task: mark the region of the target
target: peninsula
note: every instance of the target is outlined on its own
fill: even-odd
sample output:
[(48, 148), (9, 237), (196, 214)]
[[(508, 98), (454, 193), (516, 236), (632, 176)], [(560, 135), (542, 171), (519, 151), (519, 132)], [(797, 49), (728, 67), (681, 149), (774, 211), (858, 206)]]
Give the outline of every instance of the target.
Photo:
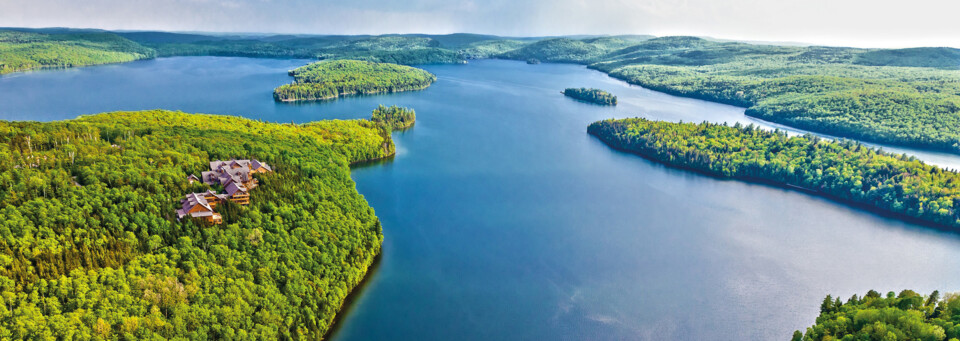
[[(0, 202), (0, 262), (0, 287), (7, 303), (6, 321), (29, 321), (29, 329), (6, 325), (16, 338), (43, 335), (50, 338), (105, 338), (126, 336), (137, 339), (322, 339), (350, 292), (359, 284), (380, 251), (383, 235), (380, 222), (350, 177), (350, 163), (393, 155), (393, 142), (382, 126), (368, 120), (324, 121), (302, 124), (276, 124), (230, 116), (198, 115), (158, 110), (138, 112), (117, 112), (46, 123), (0, 121)], [(215, 218), (208, 198), (217, 202)], [(258, 188), (249, 193), (236, 188)], [(224, 195), (212, 190), (226, 188)]]
[(765, 131), (751, 126), (731, 126), (708, 123), (673, 123), (636, 118), (595, 122), (589, 126), (588, 133), (597, 137), (612, 147), (638, 154), (669, 165), (693, 170), (720, 177), (765, 182), (799, 189), (863, 206), (877, 211), (948, 228), (955, 231), (960, 230), (960, 180), (960, 174), (923, 163), (910, 156), (891, 154), (850, 141), (837, 142), (821, 139), (812, 135), (789, 137), (786, 133)]

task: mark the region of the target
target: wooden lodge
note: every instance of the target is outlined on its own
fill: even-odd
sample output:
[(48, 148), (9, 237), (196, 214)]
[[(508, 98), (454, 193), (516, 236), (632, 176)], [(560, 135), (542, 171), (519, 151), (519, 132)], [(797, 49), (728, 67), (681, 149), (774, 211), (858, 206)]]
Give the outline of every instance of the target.
[(239, 205), (249, 205), (249, 196), (248, 189), (241, 184), (235, 182), (231, 182), (226, 186), (225, 190), (227, 193), (226, 195), (229, 200), (234, 202)]
[(177, 210), (178, 220), (188, 216), (192, 218), (199, 219), (207, 223), (214, 224), (218, 224), (222, 223), (222, 216), (218, 213), (214, 212), (213, 206), (208, 202), (204, 196), (204, 193), (190, 193), (192, 194), (187, 194), (185, 198), (181, 200), (181, 209)]
[(222, 216), (214, 211), (216, 206), (228, 200), (237, 204), (246, 206), (250, 204), (249, 190), (258, 186), (257, 180), (253, 178), (251, 174), (273, 172), (272, 168), (265, 163), (255, 160), (235, 160), (223, 161), (217, 160), (210, 163), (211, 171), (203, 172), (200, 177), (191, 174), (187, 179), (192, 185), (196, 180), (212, 186), (217, 185), (223, 186), (225, 193), (221, 194), (212, 190), (202, 193), (189, 193), (181, 201), (181, 208), (177, 210), (178, 220), (188, 216), (212, 224), (222, 224)]
[(210, 171), (202, 172), (201, 177), (202, 181), (209, 185), (221, 185), (225, 187), (231, 182), (236, 182), (242, 185), (248, 189), (252, 189), (258, 185), (257, 180), (252, 177), (252, 174), (272, 172), (272, 168), (265, 163), (255, 160), (238, 160), (222, 161), (218, 160), (210, 162)]

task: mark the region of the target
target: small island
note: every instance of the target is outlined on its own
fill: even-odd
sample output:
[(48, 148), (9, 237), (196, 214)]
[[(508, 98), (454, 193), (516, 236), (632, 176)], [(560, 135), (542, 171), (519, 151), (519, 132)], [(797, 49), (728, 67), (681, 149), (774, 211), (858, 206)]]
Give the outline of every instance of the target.
[(372, 113), (371, 121), (375, 122), (384, 126), (388, 131), (399, 130), (404, 130), (414, 125), (416, 116), (413, 109), (396, 106), (387, 107), (383, 105), (379, 105)]
[(596, 104), (605, 105), (617, 105), (617, 97), (605, 91), (599, 89), (577, 88), (568, 88), (563, 91), (563, 95), (579, 100)]
[(286, 102), (327, 100), (350, 95), (366, 95), (380, 93), (387, 93), (416, 90), (421, 90), (431, 85), (437, 79), (434, 75), (422, 69), (394, 64), (352, 60), (334, 60), (317, 62), (293, 70), (288, 73), (295, 78), (293, 83), (280, 86), (274, 90), (274, 97), (276, 101)]
[(675, 123), (635, 118), (595, 122), (589, 126), (588, 133), (597, 137), (612, 147), (634, 153), (672, 166), (693, 170), (714, 176), (766, 183), (799, 190), (859, 206), (875, 212), (956, 231), (960, 231), (960, 196), (960, 174), (922, 163), (914, 157), (903, 154), (892, 154), (851, 141), (832, 141), (809, 135), (791, 137), (780, 131), (767, 131), (739, 124), (732, 126), (709, 123)]

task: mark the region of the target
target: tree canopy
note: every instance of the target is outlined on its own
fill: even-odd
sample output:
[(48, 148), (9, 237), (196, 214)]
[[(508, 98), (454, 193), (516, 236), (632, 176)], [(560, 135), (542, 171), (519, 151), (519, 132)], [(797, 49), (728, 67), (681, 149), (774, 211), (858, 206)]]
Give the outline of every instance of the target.
[(569, 97), (592, 103), (604, 105), (617, 105), (617, 97), (605, 91), (598, 89), (576, 88), (568, 88), (563, 91), (563, 94)]
[(897, 294), (891, 291), (884, 296), (872, 289), (862, 297), (854, 295), (845, 301), (827, 294), (820, 307), (820, 315), (813, 326), (807, 328), (805, 333), (798, 330), (793, 335), (792, 341), (871, 340), (881, 341), (896, 340), (922, 340), (926, 341), (957, 340), (960, 336), (960, 294), (946, 294), (942, 299), (938, 290), (925, 297), (911, 290), (904, 290)]
[(13, 31), (0, 31), (0, 74), (43, 68), (58, 68), (124, 62), (155, 57), (156, 53), (153, 49), (146, 48), (134, 42), (111, 33), (49, 34)]
[(803, 189), (818, 194), (865, 206), (876, 210), (960, 231), (960, 174), (923, 163), (910, 156), (891, 154), (850, 141), (829, 141), (810, 135), (791, 137), (780, 131), (770, 132), (750, 126), (731, 126), (708, 123), (673, 123), (636, 118), (595, 122), (589, 126), (587, 131), (613, 147), (633, 152), (670, 165), (691, 169), (716, 176), (766, 182)]
[(388, 107), (380, 104), (372, 113), (371, 121), (384, 125), (389, 130), (402, 130), (411, 127), (415, 122), (416, 117), (415, 112), (413, 109), (396, 106), (392, 106)]
[[(21, 339), (123, 338), (128, 339), (284, 339), (322, 338), (350, 292), (359, 283), (380, 250), (383, 237), (381, 224), (350, 178), (349, 164), (393, 154), (393, 144), (382, 126), (366, 120), (317, 122), (304, 124), (275, 124), (228, 116), (196, 115), (165, 111), (104, 113), (61, 122), (0, 122), (0, 302), (0, 338)], [(187, 176), (208, 169), (211, 159), (255, 158), (272, 164), (274, 173), (255, 174), (261, 185), (251, 193), (252, 205), (241, 207), (228, 202), (217, 208), (225, 222), (211, 227), (192, 220), (177, 221), (174, 211), (184, 193), (205, 191), (208, 185), (187, 182)]]
[(352, 60), (335, 60), (313, 63), (290, 71), (290, 75), (294, 77), (293, 83), (280, 86), (274, 90), (274, 98), (278, 101), (307, 101), (333, 99), (338, 97), (357, 94), (361, 95), (418, 90), (426, 88), (436, 80), (435, 76), (424, 70), (412, 67), (394, 64)]

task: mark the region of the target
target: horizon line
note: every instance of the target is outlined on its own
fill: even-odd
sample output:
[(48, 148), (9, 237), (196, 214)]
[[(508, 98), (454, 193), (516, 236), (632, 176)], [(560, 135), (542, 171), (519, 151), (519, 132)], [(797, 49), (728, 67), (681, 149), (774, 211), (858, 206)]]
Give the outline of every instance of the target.
[(48, 26), (0, 26), (0, 30), (15, 30), (19, 29), (36, 30), (51, 30), (56, 29), (86, 31), (99, 31), (115, 33), (154, 32), (177, 34), (186, 34), (220, 36), (241, 36), (245, 35), (254, 36), (300, 36), (304, 37), (315, 36), (342, 36), (349, 37), (372, 36), (407, 35), (450, 35), (463, 34), (489, 36), (500, 38), (517, 39), (537, 39), (587, 37), (647, 36), (652, 38), (681, 37), (692, 37), (723, 42), (737, 42), (758, 45), (813, 47), (821, 46), (826, 47), (876, 49), (942, 48), (960, 49), (960, 46), (942, 45), (915, 45), (896, 47), (860, 46), (825, 43), (814, 43), (803, 41), (786, 40), (782, 41), (761, 39), (733, 38), (723, 38), (706, 35), (684, 34), (665, 34), (661, 35), (649, 33), (586, 33), (535, 35), (504, 35), (489, 33), (468, 32), (464, 31), (458, 32), (431, 33), (421, 32), (364, 33), (309, 33), (241, 31), (172, 30), (150, 29), (116, 29), (89, 27)]

